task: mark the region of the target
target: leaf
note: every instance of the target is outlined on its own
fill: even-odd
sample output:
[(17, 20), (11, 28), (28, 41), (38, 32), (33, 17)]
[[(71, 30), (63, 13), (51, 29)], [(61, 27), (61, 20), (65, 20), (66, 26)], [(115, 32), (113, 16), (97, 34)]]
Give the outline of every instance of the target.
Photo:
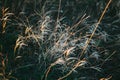
[(100, 67), (96, 67), (92, 66), (94, 67), (89, 67), (91, 68), (98, 71), (99, 72), (103, 71), (102, 70)]
[(17, 56), (16, 59), (18, 59), (22, 57), (23, 56)]

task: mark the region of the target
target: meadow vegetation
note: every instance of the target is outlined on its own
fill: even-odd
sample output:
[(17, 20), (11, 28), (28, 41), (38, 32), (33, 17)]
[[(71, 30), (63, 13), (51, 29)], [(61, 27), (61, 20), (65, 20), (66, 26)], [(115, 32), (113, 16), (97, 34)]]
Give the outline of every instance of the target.
[(120, 74), (120, 34), (120, 0), (0, 0), (0, 80), (105, 80), (103, 79), (112, 80), (119, 80), (120, 78), (119, 74)]

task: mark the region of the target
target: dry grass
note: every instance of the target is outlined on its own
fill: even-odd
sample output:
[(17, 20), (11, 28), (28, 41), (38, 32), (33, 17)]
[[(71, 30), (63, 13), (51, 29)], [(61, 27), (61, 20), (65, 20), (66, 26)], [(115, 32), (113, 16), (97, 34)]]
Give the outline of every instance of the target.
[[(47, 79), (54, 80), (80, 80), (78, 79), (85, 80), (98, 80), (103, 78), (104, 77), (109, 76), (104, 74), (104, 70), (102, 66), (108, 61), (109, 61), (116, 51), (110, 54), (104, 46), (104, 43), (108, 43), (109, 41), (113, 41), (115, 39), (111, 39), (110, 40), (110, 35), (109, 33), (105, 31), (104, 26), (101, 24), (104, 24), (104, 19), (106, 19), (106, 15), (104, 18), (105, 12), (107, 15), (107, 11), (112, 0), (111, 0), (107, 3), (101, 2), (103, 1), (98, 2), (92, 1), (94, 2), (101, 6), (105, 4), (106, 6), (107, 7), (103, 6), (99, 8), (97, 5), (97, 7), (100, 11), (97, 16), (96, 18), (93, 19), (94, 15), (92, 11), (90, 14), (86, 12), (89, 8), (88, 9), (89, 5), (92, 6), (95, 4), (91, 4), (91, 1), (87, 2), (88, 1), (81, 2), (83, 1), (65, 1), (65, 2), (61, 0), (57, 1), (53, 0), (51, 1), (47, 0), (43, 1), (39, 0), (37, 4), (37, 0), (34, 1), (34, 10), (31, 9), (29, 14), (29, 8), (30, 8), (28, 4), (32, 4), (31, 2), (23, 0), (26, 5), (24, 5), (23, 9), (19, 9), (22, 11), (20, 12), (16, 12), (13, 18), (13, 16), (12, 12), (4, 16), (4, 14), (2, 19), (3, 21), (2, 25), (2, 30), (6, 35), (9, 34), (9, 30), (13, 25), (14, 29), (13, 30), (17, 32), (19, 32), (14, 34), (17, 36), (17, 40), (16, 37), (15, 37), (14, 44), (11, 51), (11, 55), (5, 55), (5, 57), (1, 57), (2, 59), (2, 67), (7, 66), (6, 69), (1, 70), (3, 71), (0, 73), (5, 75), (0, 79), (5, 79), (32, 80), (49, 80)], [(81, 13), (74, 13), (77, 11), (79, 12), (79, 8), (78, 4), (80, 4), (83, 6), (88, 3), (88, 7), (86, 7), (86, 10), (81, 9)], [(3, 14), (7, 13), (8, 12), (8, 8), (7, 8), (3, 10)], [(17, 8), (11, 10), (15, 10), (20, 7), (21, 2), (20, 2), (18, 7)], [(12, 17), (10, 17), (10, 21), (8, 21), (9, 16), (11, 16), (12, 14)], [(103, 12), (102, 12), (101, 16), (99, 15), (102, 10)], [(97, 22), (97, 17), (100, 17)], [(118, 37), (116, 39), (120, 39), (118, 35), (117, 34)], [(38, 4), (39, 5), (41, 6), (37, 8)], [(8, 58), (8, 62), (4, 62), (7, 60)], [(15, 67), (12, 70), (11, 67)], [(105, 7), (104, 12), (103, 10), (104, 7)], [(16, 15), (15, 16), (16, 13), (20, 13)], [(110, 76), (108, 79), (112, 78)], [(3, 54), (3, 50), (2, 53), (0, 54)], [(92, 10), (92, 8), (89, 9)], [(3, 48), (6, 49), (6, 47)], [(39, 4), (42, 3), (44, 4)], [(74, 5), (76, 4), (77, 6)], [(10, 58), (8, 57), (11, 56)], [(6, 76), (7, 73), (7, 78)]]

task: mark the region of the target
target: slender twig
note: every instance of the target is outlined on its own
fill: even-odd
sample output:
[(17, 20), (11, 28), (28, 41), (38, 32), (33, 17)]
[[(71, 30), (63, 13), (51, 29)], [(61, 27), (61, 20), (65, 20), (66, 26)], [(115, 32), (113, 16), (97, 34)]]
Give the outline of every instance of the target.
[(59, 0), (59, 5), (57, 18), (57, 23), (59, 20), (60, 14), (61, 4), (61, 0)]

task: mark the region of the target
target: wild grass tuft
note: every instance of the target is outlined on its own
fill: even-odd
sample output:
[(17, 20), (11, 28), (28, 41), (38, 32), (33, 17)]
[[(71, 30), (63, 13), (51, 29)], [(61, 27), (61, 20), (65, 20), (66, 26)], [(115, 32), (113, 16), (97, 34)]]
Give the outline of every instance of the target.
[[(110, 53), (110, 46), (108, 46), (111, 42), (114, 43), (114, 40), (120, 40), (118, 33), (110, 34), (113, 30), (117, 31), (119, 22), (118, 15), (114, 16), (115, 20), (111, 22), (110, 18), (112, 18), (111, 11), (109, 11), (114, 9), (108, 5), (110, 4), (114, 7), (116, 3), (112, 4), (111, 1), (107, 2), (103, 0), (99, 1), (92, 0), (86, 1), (81, 1), (75, 0), (71, 1), (67, 0), (66, 1), (58, 0), (60, 1), (54, 0), (50, 1), (48, 0), (42, 1), (44, 0), (38, 0), (32, 1), (26, 0), (20, 1), (16, 1), (13, 3), (14, 5), (7, 4), (9, 1), (5, 0), (5, 4), (2, 6), (9, 6), (12, 13), (9, 12), (9, 8), (2, 9), (2, 15), (1, 19), (2, 23), (1, 33), (2, 37), (0, 41), (0, 49), (1, 63), (1, 79), (32, 80), (97, 80), (105, 78), (106, 80), (109, 73), (105, 75), (107, 67), (104, 70), (104, 65), (111, 61), (112, 57), (118, 51), (112, 50)], [(106, 28), (111, 25), (116, 27), (110, 29)], [(33, 7), (29, 6), (33, 3)], [(19, 6), (23, 3), (22, 7)], [(111, 75), (108, 79), (112, 78)], [(17, 6), (14, 8), (11, 6)], [(99, 16), (101, 18), (98, 20)], [(114, 13), (118, 14), (119, 12)], [(119, 42), (116, 41), (115, 43)], [(19, 11), (16, 10), (19, 9)]]

